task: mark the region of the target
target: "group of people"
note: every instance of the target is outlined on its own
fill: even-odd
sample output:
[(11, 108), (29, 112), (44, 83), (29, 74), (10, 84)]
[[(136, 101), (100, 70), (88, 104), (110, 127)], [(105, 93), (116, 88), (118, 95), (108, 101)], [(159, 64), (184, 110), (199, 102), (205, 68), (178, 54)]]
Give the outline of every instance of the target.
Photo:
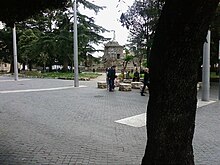
[[(114, 65), (111, 67), (106, 69), (106, 74), (107, 74), (106, 78), (108, 89), (110, 92), (114, 91), (115, 85), (115, 79), (117, 78), (116, 73), (116, 66)], [(141, 96), (145, 96), (144, 93), (146, 86), (149, 88), (150, 81), (149, 80), (149, 68), (145, 68), (143, 71), (144, 73), (143, 86), (140, 93), (141, 93)], [(133, 81), (140, 81), (140, 76), (138, 70), (136, 69), (135, 73), (134, 71)]]

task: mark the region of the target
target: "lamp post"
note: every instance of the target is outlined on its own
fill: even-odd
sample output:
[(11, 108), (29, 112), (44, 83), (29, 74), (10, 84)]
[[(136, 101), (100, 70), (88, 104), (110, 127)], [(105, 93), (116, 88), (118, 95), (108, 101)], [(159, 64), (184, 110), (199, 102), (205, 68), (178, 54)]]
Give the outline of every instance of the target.
[(13, 47), (14, 61), (14, 77), (15, 81), (18, 81), (18, 72), (17, 57), (17, 50), (16, 35), (16, 28), (14, 23), (13, 32)]
[(79, 87), (79, 80), (78, 75), (79, 77), (78, 68), (78, 41), (77, 37), (78, 39), (77, 30), (77, 13), (76, 0), (72, 0), (74, 1), (73, 5), (74, 11), (74, 35), (73, 33), (74, 37), (73, 35), (74, 39), (74, 47), (73, 45), (74, 53), (74, 59), (73, 57), (74, 63), (74, 87)]
[(204, 43), (203, 50), (203, 64), (202, 81), (202, 101), (209, 101), (210, 93), (210, 44), (211, 32), (212, 31), (208, 30), (207, 37), (207, 42)]

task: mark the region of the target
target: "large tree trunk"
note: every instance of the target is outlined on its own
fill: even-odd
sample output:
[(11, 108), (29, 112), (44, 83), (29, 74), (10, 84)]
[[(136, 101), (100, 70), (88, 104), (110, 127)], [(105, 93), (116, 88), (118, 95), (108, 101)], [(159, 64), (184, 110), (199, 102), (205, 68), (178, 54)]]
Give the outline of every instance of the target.
[(63, 72), (67, 72), (68, 70), (68, 64), (69, 62), (67, 57), (65, 57), (63, 63), (63, 69), (62, 70)]
[(28, 66), (30, 71), (32, 71), (33, 67), (33, 63), (30, 61), (29, 60)]
[(211, 19), (220, 0), (166, 0), (166, 3), (162, 12), (156, 32), (150, 58), (150, 94), (147, 111), (147, 143), (144, 158), (143, 156), (142, 164), (149, 164), (153, 165), (162, 164), (171, 164), (194, 165), (194, 159), (192, 143), (195, 125), (195, 117), (197, 105), (197, 71), (199, 58), (199, 54), (205, 40)]
[(10, 71), (8, 72), (13, 73), (14, 73), (14, 60), (12, 60), (14, 59), (10, 60)]

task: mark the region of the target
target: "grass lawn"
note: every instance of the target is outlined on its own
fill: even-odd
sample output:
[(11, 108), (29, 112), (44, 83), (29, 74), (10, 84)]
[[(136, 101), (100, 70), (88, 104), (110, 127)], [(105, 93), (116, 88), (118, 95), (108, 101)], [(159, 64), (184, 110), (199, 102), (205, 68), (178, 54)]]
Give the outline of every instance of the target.
[(216, 75), (216, 72), (210, 72), (210, 77), (213, 78), (219, 78), (219, 75)]
[[(73, 80), (74, 74), (75, 73), (67, 72), (47, 72), (43, 73), (36, 71), (26, 71), (24, 72), (19, 74), (20, 77), (26, 77), (43, 78), (49, 78), (64, 79)], [(97, 77), (102, 74), (101, 73), (85, 72), (81, 72), (83, 73), (79, 73), (79, 79), (86, 78), (92, 79)]]

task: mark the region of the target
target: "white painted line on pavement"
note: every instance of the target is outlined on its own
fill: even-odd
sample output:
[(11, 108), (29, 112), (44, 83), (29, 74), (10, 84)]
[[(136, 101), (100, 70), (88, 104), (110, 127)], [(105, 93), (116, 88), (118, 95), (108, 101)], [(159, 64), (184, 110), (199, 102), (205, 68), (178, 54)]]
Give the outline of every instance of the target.
[(146, 113), (142, 113), (144, 114), (137, 115), (130, 117), (115, 121), (117, 123), (123, 124), (135, 127), (142, 127), (146, 125)]
[(0, 94), (10, 93), (14, 93), (29, 92), (34, 92), (45, 91), (60, 90), (74, 88), (78, 88), (85, 87), (87, 86), (82, 86), (84, 85), (77, 87), (72, 86), (64, 87), (49, 88), (39, 89), (31, 89), (17, 90), (12, 90), (4, 91), (0, 91)]
[[(12, 81), (17, 82), (14, 80), (0, 80), (0, 82), (14, 82)], [(26, 81), (31, 79), (20, 79), (17, 81)]]
[[(118, 120), (114, 121), (117, 123), (118, 123), (134, 127), (138, 127), (136, 128), (146, 126), (146, 113), (144, 113), (142, 114), (133, 116)], [(197, 108), (213, 103), (217, 101), (204, 101), (198, 100), (197, 107)]]
[(217, 102), (213, 100), (207, 101), (202, 101), (199, 99), (197, 103), (197, 108), (205, 106), (212, 103)]

